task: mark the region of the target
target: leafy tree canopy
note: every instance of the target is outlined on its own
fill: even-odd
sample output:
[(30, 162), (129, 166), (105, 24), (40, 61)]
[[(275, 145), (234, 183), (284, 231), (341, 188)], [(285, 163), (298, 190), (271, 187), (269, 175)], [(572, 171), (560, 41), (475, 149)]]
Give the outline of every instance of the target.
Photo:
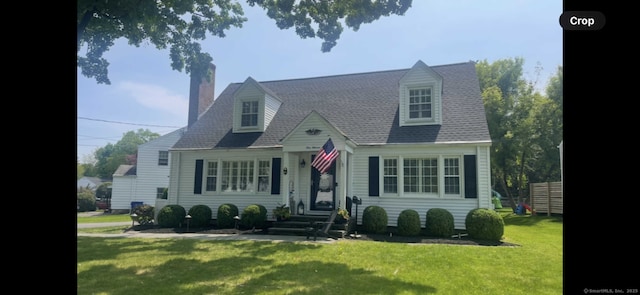
[[(86, 78), (95, 78), (98, 84), (110, 84), (108, 73), (109, 62), (103, 56), (118, 38), (126, 38), (130, 44), (137, 47), (143, 42), (149, 42), (159, 49), (169, 48), (172, 69), (210, 79), (209, 65), (213, 58), (207, 53), (202, 53), (199, 41), (206, 39), (208, 34), (222, 38), (231, 27), (241, 27), (247, 19), (238, 0), (183, 0), (179, 1), (161, 0), (152, 1), (104, 0), (77, 0), (77, 65)], [(336, 44), (343, 30), (343, 24), (357, 32), (362, 23), (370, 23), (383, 16), (402, 15), (411, 7), (412, 0), (379, 0), (375, 1), (357, 0), (329, 1), (303, 0), (245, 0), (251, 6), (257, 6), (266, 10), (267, 16), (274, 20), (279, 29), (293, 29), (302, 38), (319, 38), (323, 40), (321, 48), (322, 52), (329, 52)], [(86, 51), (80, 51), (86, 44)]]

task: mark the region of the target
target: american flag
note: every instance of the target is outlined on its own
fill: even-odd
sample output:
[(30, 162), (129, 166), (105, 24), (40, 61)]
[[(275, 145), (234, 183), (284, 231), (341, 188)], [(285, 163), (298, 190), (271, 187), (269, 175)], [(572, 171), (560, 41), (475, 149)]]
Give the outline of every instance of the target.
[(325, 173), (331, 166), (334, 160), (338, 157), (339, 153), (335, 148), (331, 139), (329, 138), (328, 140), (318, 152), (316, 156), (311, 165), (317, 169), (321, 173)]

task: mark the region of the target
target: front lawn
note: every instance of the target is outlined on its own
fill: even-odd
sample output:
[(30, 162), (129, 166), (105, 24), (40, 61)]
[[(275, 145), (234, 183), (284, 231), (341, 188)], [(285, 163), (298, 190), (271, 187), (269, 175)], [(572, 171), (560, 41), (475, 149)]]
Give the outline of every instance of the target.
[(301, 243), (241, 241), (219, 241), (188, 239), (158, 239), (77, 237), (77, 294), (433, 294), (562, 294), (563, 284), (563, 225), (561, 217), (514, 215), (509, 209), (499, 211), (506, 221), (504, 241), (520, 245), (516, 247), (389, 243), (343, 239), (331, 244), (309, 242)]

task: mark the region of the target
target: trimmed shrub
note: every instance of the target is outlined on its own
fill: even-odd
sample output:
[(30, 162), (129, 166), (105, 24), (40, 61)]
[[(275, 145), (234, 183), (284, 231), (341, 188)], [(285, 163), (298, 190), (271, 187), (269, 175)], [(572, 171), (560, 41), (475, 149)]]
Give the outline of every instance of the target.
[(77, 199), (78, 211), (82, 212), (91, 211), (96, 211), (96, 201), (95, 194), (91, 189), (87, 189), (83, 188), (78, 190), (77, 195)]
[(500, 241), (504, 233), (504, 221), (501, 215), (493, 210), (485, 208), (477, 208), (469, 211), (465, 219), (465, 224), (468, 235), (472, 238), (490, 241)]
[(210, 226), (210, 224), (212, 217), (212, 210), (208, 206), (204, 205), (195, 205), (189, 209), (188, 213), (191, 217), (190, 226), (195, 227), (206, 227)]
[(415, 210), (411, 209), (404, 209), (399, 215), (397, 221), (397, 226), (398, 234), (402, 236), (416, 236), (420, 234), (421, 229), (421, 225), (419, 213)]
[(136, 214), (137, 215), (136, 220), (140, 225), (144, 225), (152, 223), (154, 216), (154, 207), (150, 205), (146, 204), (142, 204), (144, 205), (138, 206), (131, 212)]
[(384, 208), (374, 205), (365, 208), (363, 212), (363, 229), (368, 232), (373, 233), (385, 233), (387, 230), (388, 220), (388, 216)]
[(267, 210), (262, 205), (253, 204), (248, 206), (244, 209), (242, 213), (240, 222), (243, 227), (248, 228), (259, 228), (263, 227), (266, 223), (267, 215)]
[(239, 211), (237, 206), (233, 204), (227, 203), (219, 206), (217, 212), (217, 227), (222, 229), (225, 228), (235, 228), (235, 222), (234, 217), (239, 215)]
[(166, 205), (159, 211), (158, 216), (158, 225), (161, 227), (166, 228), (179, 227), (182, 223), (186, 214), (185, 208), (180, 205), (174, 204), (170, 205)]
[(454, 233), (455, 228), (453, 215), (447, 210), (442, 208), (432, 208), (427, 211), (426, 216), (425, 229), (427, 234), (433, 236), (450, 238)]

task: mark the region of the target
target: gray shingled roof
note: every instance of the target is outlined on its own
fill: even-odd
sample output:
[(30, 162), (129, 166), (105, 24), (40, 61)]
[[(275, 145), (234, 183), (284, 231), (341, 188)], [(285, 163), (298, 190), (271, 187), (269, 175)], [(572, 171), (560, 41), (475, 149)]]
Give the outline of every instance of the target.
[(358, 144), (405, 143), (430, 143), (480, 141), (490, 142), (490, 138), (474, 62), (462, 63), (429, 67), (443, 76), (443, 122), (441, 126), (399, 126), (399, 81), (410, 69), (394, 70), (298, 79), (259, 82), (262, 87), (268, 89), (280, 99), (283, 103), (265, 132), (232, 134), (233, 94), (243, 83), (231, 83), (219, 96), (208, 110), (186, 132), (172, 148), (177, 149), (238, 148), (280, 145), (282, 139), (298, 125), (313, 109)]

